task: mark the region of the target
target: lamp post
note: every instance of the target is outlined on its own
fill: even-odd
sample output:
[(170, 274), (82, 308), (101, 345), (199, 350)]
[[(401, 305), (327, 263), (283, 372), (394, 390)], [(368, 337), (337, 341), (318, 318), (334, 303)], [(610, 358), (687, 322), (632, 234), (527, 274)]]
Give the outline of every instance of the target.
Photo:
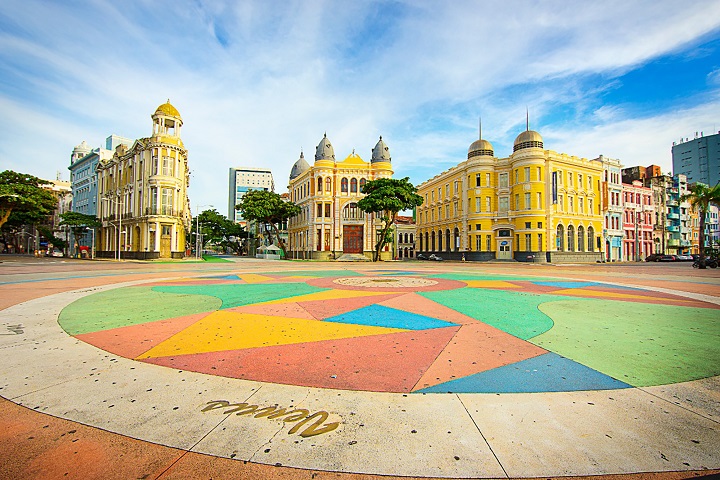
[(200, 255), (200, 250), (201, 244), (200, 239), (199, 222), (200, 208), (208, 208), (206, 207), (214, 208), (213, 205), (196, 205), (196, 212), (197, 210), (196, 219), (196, 247), (196, 260), (202, 257)]
[(121, 250), (120, 250), (122, 222), (122, 209), (124, 209), (124, 202), (120, 200), (120, 195), (118, 194), (118, 198), (114, 199), (108, 195), (103, 199), (110, 203), (114, 202), (117, 207), (119, 218), (119, 220), (117, 229), (118, 233), (117, 238), (117, 261), (121, 261)]
[(91, 259), (94, 259), (95, 249), (95, 228), (85, 227), (85, 229), (92, 232), (91, 254)]

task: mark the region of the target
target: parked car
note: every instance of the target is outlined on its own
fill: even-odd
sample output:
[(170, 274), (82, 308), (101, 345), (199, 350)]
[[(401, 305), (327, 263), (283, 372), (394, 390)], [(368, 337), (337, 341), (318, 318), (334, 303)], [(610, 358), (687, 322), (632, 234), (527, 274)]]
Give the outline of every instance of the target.
[(49, 250), (47, 252), (47, 256), (58, 257), (63, 257), (64, 255), (63, 251), (57, 248), (53, 248), (55, 249)]
[(686, 254), (682, 254), (684, 255), (677, 255), (676, 258), (677, 261), (694, 261), (694, 259), (692, 255)]
[(645, 259), (646, 262), (658, 262), (663, 255), (661, 254), (655, 253), (647, 256)]
[(429, 260), (438, 261), (443, 261), (443, 258), (434, 254), (432, 254), (429, 256)]
[(658, 261), (663, 262), (672, 262), (676, 261), (676, 257), (673, 255), (662, 255)]
[(420, 260), (428, 260), (428, 257), (425, 255), (421, 253), (418, 253), (416, 256), (417, 259)]

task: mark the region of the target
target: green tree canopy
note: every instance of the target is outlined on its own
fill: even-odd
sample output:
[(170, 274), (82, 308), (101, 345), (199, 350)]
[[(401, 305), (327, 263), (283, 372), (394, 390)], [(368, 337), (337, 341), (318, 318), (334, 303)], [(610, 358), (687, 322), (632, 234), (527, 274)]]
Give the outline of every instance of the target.
[(691, 205), (699, 214), (699, 229), (700, 235), (699, 242), (700, 268), (706, 268), (705, 261), (705, 251), (707, 239), (707, 234), (705, 226), (707, 213), (711, 203), (718, 205), (720, 202), (720, 183), (712, 187), (706, 185), (698, 182), (691, 187), (689, 192), (681, 197), (681, 201), (689, 201)]
[[(236, 205), (236, 209), (241, 211), (244, 218), (248, 220), (262, 223), (271, 227), (278, 239), (277, 244), (287, 259), (285, 244), (280, 235), (278, 226), (292, 217), (299, 214), (301, 210), (299, 206), (291, 202), (283, 200), (279, 194), (273, 192), (262, 190), (250, 190), (242, 196), (240, 203)], [(272, 236), (270, 233), (270, 241), (273, 242)]]
[(423, 198), (417, 192), (416, 187), (410, 183), (409, 178), (400, 179), (384, 178), (368, 181), (362, 189), (365, 196), (358, 203), (358, 208), (367, 213), (380, 213), (383, 221), (383, 228), (380, 234), (379, 239), (375, 246), (374, 261), (378, 260), (383, 247), (392, 240), (390, 229), (395, 222), (397, 215), (400, 211), (409, 210), (423, 204)]
[(88, 228), (96, 228), (102, 226), (102, 223), (94, 216), (76, 212), (70, 211), (60, 214), (60, 219), (59, 226), (68, 225), (73, 234), (77, 246), (78, 239), (79, 239), (86, 233)]
[(18, 173), (10, 170), (0, 171), (0, 228), (8, 221), (14, 224), (33, 224), (42, 220), (53, 212), (57, 204), (57, 199), (50, 190), (43, 188), (44, 185), (50, 185), (51, 183), (28, 174)]

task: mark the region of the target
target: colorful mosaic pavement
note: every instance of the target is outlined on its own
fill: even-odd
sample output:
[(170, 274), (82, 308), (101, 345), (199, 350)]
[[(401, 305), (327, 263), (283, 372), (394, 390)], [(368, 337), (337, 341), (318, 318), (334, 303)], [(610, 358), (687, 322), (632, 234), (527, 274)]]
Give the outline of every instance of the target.
[(621, 389), (676, 383), (720, 375), (718, 305), (650, 290), (600, 283), (517, 276), (493, 276), (450, 273), (433, 275), (401, 272), (359, 272), (334, 270), (192, 277), (115, 289), (86, 296), (65, 307), (58, 320), (65, 331), (83, 341), (120, 356), (176, 369), (265, 382), (347, 390), (407, 393), (515, 393)]

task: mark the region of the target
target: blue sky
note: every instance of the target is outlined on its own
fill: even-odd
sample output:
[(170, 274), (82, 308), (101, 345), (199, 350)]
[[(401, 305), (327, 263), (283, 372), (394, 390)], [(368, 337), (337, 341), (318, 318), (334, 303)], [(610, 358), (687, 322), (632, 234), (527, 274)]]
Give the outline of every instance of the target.
[(279, 193), (285, 191), (290, 170), (302, 148), (309, 159), (326, 131), (340, 160), (355, 151), (367, 160), (380, 134), (390, 148), (396, 177), (408, 176), (416, 185), (465, 159), (468, 146), (478, 137), (478, 119), (482, 117), (483, 137), (492, 143), (498, 156), (510, 155), (514, 138), (524, 129), (528, 109), (531, 129), (541, 132), (547, 149), (587, 158), (603, 155), (621, 160), (625, 166), (657, 164), (671, 171), (671, 143), (703, 131), (705, 135), (720, 131), (720, 2), (698, 0), (682, 7), (675, 0), (580, 2), (558, 1), (252, 1), (150, 0), (125, 2), (5, 0), (0, 11), (0, 167), (48, 178), (67, 178), (71, 149), (84, 140), (97, 148), (110, 133), (137, 139), (151, 134), (151, 113), (168, 98), (184, 117), (183, 139), (189, 151), (192, 206), (212, 204), (225, 215), (229, 166), (271, 167)]

